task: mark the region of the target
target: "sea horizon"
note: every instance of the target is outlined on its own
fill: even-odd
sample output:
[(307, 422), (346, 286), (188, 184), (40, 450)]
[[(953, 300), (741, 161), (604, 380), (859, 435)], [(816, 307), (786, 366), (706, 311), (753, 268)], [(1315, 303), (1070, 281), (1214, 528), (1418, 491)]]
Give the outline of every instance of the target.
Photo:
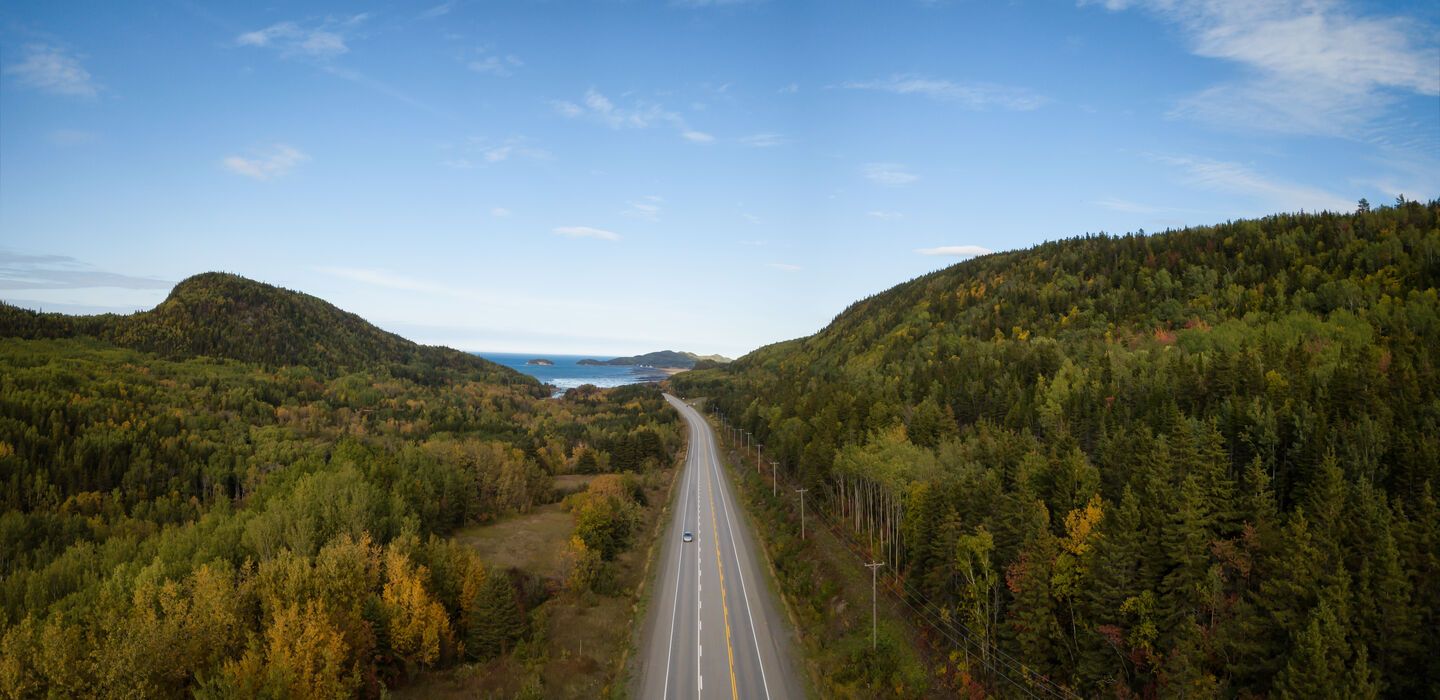
[[(579, 360), (590, 359), (601, 361), (613, 359), (614, 355), (554, 354), (471, 351), (472, 354), (511, 368), (536, 378), (541, 381), (566, 390), (588, 384), (604, 388), (609, 388), (631, 384), (661, 381), (668, 376), (665, 372), (648, 368), (630, 366), (578, 365)], [(551, 360), (555, 365), (530, 365), (525, 363), (535, 359)]]

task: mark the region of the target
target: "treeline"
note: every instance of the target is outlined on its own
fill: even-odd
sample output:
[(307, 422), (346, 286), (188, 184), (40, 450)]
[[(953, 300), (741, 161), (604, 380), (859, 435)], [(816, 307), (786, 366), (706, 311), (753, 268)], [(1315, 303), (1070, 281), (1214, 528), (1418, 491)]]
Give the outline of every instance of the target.
[(2, 339), (0, 343), (0, 697), (107, 696), (301, 697), (376, 696), (427, 668), (502, 654), (536, 640), (526, 612), (550, 595), (550, 583), (492, 568), (445, 537), (457, 527), (531, 509), (560, 497), (551, 479), (575, 471), (585, 453), (638, 470), (666, 463), (684, 437), (655, 385), (597, 393), (587, 401), (552, 401), (532, 382), (493, 381), (488, 374), (441, 364), (421, 367), (445, 381), (430, 382), (406, 364), (337, 371), (200, 357), (166, 358), (92, 339)]
[(763, 348), (727, 367), (677, 375), (672, 381), (686, 396), (709, 395), (731, 420), (751, 431), (785, 467), (816, 490), (817, 502), (902, 574), (899, 586), (921, 592), (962, 635), (965, 654), (944, 672), (954, 687), (1013, 693), (1010, 676), (1044, 693), (1050, 682), (1084, 695), (1417, 696), (1440, 689), (1440, 522), (1433, 490), (1440, 467), (1440, 294), (1440, 204), (1400, 201), (1389, 207), (1334, 213), (1284, 215), (1153, 235), (1089, 236), (963, 262), (857, 303), (815, 336)]

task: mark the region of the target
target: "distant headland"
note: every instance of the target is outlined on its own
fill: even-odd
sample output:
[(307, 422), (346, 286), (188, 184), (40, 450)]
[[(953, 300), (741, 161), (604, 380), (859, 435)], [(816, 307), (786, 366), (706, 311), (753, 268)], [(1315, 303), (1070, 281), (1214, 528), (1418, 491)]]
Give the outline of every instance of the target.
[(690, 370), (698, 361), (707, 360), (722, 364), (732, 361), (720, 355), (703, 356), (692, 353), (666, 350), (628, 357), (619, 357), (608, 360), (582, 359), (575, 364), (582, 366), (632, 366), (671, 370)]

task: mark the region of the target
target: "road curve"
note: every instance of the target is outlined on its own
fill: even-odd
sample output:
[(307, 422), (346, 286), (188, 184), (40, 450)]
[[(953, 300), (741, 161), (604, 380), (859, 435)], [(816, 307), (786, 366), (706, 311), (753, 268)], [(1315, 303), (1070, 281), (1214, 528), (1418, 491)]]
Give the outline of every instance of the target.
[[(723, 698), (756, 700), (804, 697), (804, 687), (792, 661), (792, 630), (774, 598), (762, 560), (722, 468), (714, 434), (696, 410), (667, 393), (666, 398), (688, 423), (690, 440), (687, 460), (675, 498), (671, 522), (662, 542), (660, 564), (641, 643), (639, 697), (649, 699)], [(694, 534), (693, 542), (682, 542), (685, 530)]]

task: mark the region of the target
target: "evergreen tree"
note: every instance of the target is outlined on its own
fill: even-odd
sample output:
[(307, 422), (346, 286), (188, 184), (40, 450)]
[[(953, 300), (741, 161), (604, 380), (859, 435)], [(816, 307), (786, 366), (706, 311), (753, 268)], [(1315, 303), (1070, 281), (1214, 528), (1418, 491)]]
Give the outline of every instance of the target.
[(485, 580), (479, 591), (472, 616), (466, 646), (467, 653), (471, 658), (483, 660), (508, 653), (513, 642), (521, 637), (524, 631), (524, 619), (520, 611), (514, 590), (506, 573), (497, 569), (486, 571)]

